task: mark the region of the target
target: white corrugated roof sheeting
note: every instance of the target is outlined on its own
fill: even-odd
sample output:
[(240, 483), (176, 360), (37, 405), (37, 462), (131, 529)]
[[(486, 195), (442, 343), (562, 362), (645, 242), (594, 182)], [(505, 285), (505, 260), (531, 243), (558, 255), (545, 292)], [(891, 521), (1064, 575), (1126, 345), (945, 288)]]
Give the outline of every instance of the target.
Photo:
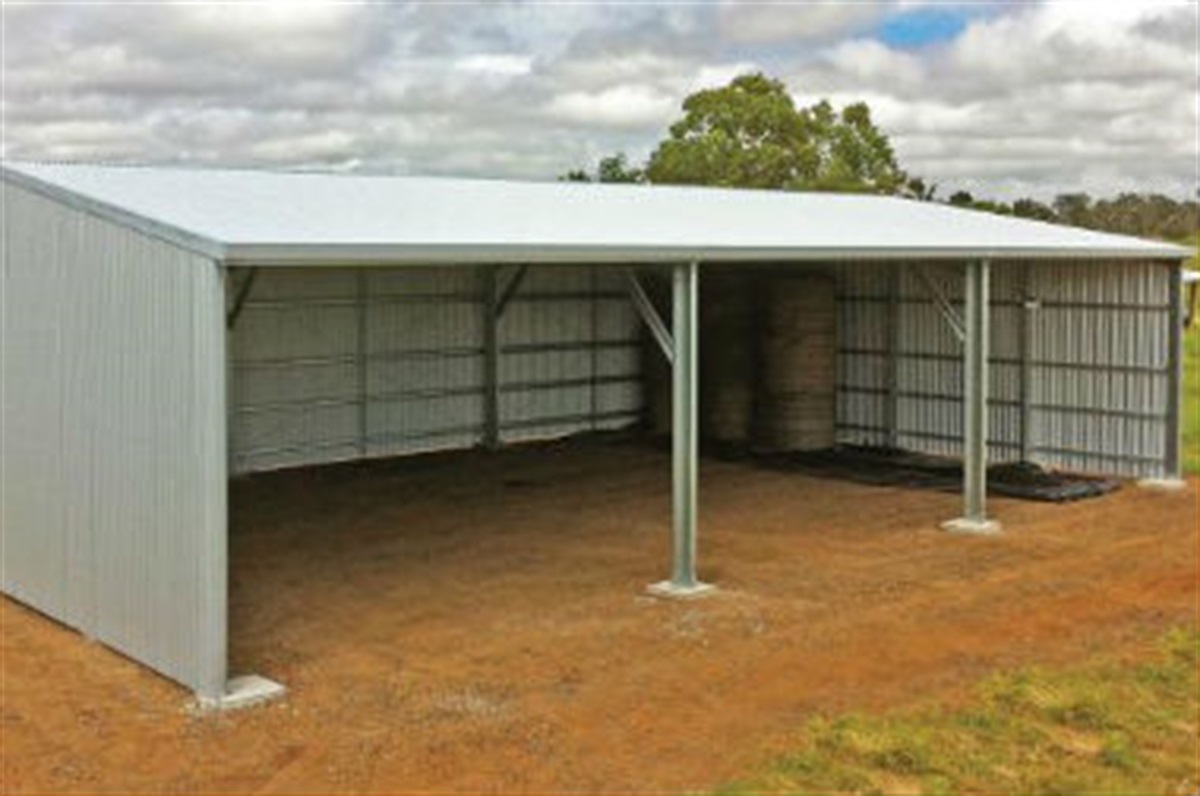
[(678, 187), (612, 185), (155, 167), (126, 167), (8, 162), (3, 167), (3, 178), (229, 262), (251, 264), (343, 263), (620, 262), (809, 260), (847, 258), (1185, 258), (1193, 252), (1178, 246), (900, 198), (881, 196)]

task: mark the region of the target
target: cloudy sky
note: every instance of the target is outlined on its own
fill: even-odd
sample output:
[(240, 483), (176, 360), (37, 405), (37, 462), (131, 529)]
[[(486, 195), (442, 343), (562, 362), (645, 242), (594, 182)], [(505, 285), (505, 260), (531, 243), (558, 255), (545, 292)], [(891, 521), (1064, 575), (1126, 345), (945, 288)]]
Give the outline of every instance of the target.
[(904, 168), (938, 183), (943, 195), (961, 187), (986, 196), (1049, 198), (1061, 191), (1155, 190), (1184, 198), (1197, 188), (1200, 49), (1200, 11), (1194, 1), (939, 3), (899, 0), (824, 2), (540, 2), (324, 4), (280, 1), (162, 3), (3, 1), (2, 155), (7, 158), (228, 164), (549, 179), (619, 149), (641, 160), (661, 137), (688, 93), (754, 69), (783, 79), (799, 103), (867, 101), (893, 139)]

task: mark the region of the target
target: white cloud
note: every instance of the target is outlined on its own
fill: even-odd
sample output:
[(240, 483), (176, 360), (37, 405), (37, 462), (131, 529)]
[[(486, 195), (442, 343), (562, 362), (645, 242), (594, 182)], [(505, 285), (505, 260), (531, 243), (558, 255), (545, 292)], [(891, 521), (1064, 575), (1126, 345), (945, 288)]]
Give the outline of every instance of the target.
[(854, 77), (864, 85), (887, 81), (914, 87), (922, 85), (927, 78), (926, 71), (922, 62), (917, 56), (893, 49), (874, 39), (856, 38), (840, 43), (824, 52), (823, 56), (835, 70)]
[(688, 88), (688, 92), (709, 88), (719, 87), (725, 85), (738, 76), (763, 70), (753, 62), (746, 61), (725, 64), (707, 65), (702, 66), (690, 82)]
[(596, 92), (570, 92), (554, 96), (545, 109), (549, 116), (576, 124), (623, 128), (640, 128), (661, 126), (669, 119), (677, 104), (675, 97), (650, 86), (634, 84), (621, 84)]
[(1059, 2), (1025, 7), (1012, 15), (977, 21), (969, 26), (951, 48), (948, 64), (981, 75), (1032, 83), (1069, 77), (1124, 81), (1174, 74), (1192, 65), (1185, 60), (1181, 65), (1180, 56), (1187, 57), (1175, 44), (1143, 35), (1138, 24), (1149, 20), (1178, 17), (1178, 23), (1195, 25), (1195, 11), (1177, 4), (1106, 3)]
[(888, 47), (872, 31), (890, 15), (910, 12), (921, 0), (794, 4), (747, 3), (638, 5), (496, 3), (487, 5), (246, 3), (148, 6), (36, 4), (0, 7), (4, 20), (2, 105), (5, 123), (4, 157), (165, 160), (549, 178), (619, 149), (642, 158), (662, 136), (686, 95), (756, 68), (784, 79), (804, 105), (826, 96), (839, 105), (864, 99), (894, 142), (903, 166), (951, 190), (961, 186), (983, 195), (1050, 197), (1056, 190), (1161, 190), (1181, 195), (1195, 191), (1197, 139), (1197, 12), (1193, 3), (1081, 2), (998, 5), (987, 16), (974, 16), (955, 39), (915, 48)]
[(454, 62), (454, 68), (467, 72), (479, 73), (485, 75), (508, 77), (514, 77), (528, 74), (532, 69), (533, 58), (527, 55), (513, 54), (495, 54), (482, 53), (463, 57)]
[(789, 41), (829, 40), (839, 35), (857, 32), (866, 28), (885, 14), (889, 7), (883, 2), (855, 2), (780, 3), (740, 2), (736, 0), (726, 0), (721, 5), (718, 16), (720, 32), (732, 41), (751, 44), (775, 43)]
[(336, 163), (354, 159), (358, 141), (355, 134), (346, 130), (332, 129), (331, 130), (315, 131), (281, 140), (271, 139), (254, 143), (250, 149), (250, 154), (256, 159), (277, 162), (331, 162)]
[(1194, 193), (1197, 179), (1197, 7), (1172, 4), (1098, 4), (1078, 2), (1019, 6), (1001, 15), (973, 20), (954, 41), (915, 50), (897, 50), (869, 38), (852, 39), (828, 46), (817, 57), (798, 64), (788, 77), (806, 103), (825, 95), (840, 104), (860, 99), (869, 102), (876, 120), (890, 133), (904, 167), (952, 190), (963, 184), (979, 193), (1007, 198), (1029, 193), (1046, 199), (1057, 191), (1082, 190), (1103, 194), (1137, 185), (1182, 196)]

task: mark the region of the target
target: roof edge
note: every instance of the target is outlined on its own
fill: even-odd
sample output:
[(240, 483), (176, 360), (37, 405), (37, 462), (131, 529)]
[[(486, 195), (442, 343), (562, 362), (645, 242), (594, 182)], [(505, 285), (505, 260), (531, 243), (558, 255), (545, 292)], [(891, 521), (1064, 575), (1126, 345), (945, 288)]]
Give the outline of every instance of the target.
[(199, 255), (219, 261), (225, 261), (227, 248), (222, 242), (148, 217), (82, 194), (65, 187), (32, 176), (0, 161), (0, 180), (87, 214), (131, 229), (147, 236)]
[(231, 265), (275, 266), (440, 265), (521, 264), (664, 264), (686, 262), (720, 262), (877, 261), (928, 260), (957, 261), (981, 259), (995, 262), (1039, 260), (1128, 260), (1179, 263), (1194, 255), (1189, 249), (1169, 244), (1123, 249), (1081, 247), (1072, 250), (1038, 247), (987, 248), (896, 248), (884, 249), (864, 247), (711, 247), (663, 246), (625, 247), (519, 244), (427, 244), (423, 245), (254, 243), (229, 245), (224, 258)]

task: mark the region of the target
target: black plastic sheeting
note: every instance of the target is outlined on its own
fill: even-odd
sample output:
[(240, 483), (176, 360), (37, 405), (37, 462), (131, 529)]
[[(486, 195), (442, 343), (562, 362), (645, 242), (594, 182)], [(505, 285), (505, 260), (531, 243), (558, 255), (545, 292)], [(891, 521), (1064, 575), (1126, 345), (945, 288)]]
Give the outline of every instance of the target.
[[(752, 455), (751, 459), (771, 468), (800, 471), (814, 476), (834, 478), (869, 484), (933, 489), (949, 492), (961, 492), (963, 476), (962, 463), (956, 459), (881, 447), (840, 446), (823, 451)], [(988, 468), (988, 489), (991, 494), (1038, 501), (1065, 502), (1097, 497), (1120, 488), (1121, 480), (1049, 470), (1029, 461), (994, 465)]]

